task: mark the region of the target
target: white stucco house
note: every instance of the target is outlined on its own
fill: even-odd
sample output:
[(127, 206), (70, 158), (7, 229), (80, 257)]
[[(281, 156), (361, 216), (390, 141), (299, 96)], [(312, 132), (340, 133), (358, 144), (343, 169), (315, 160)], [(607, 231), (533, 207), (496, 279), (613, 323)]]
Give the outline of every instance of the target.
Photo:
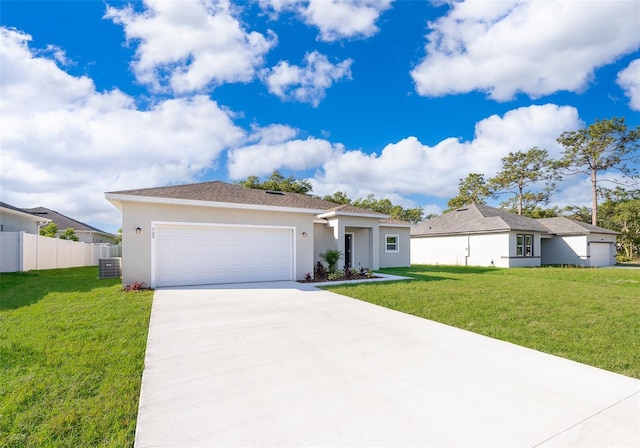
[(472, 204), (416, 224), (411, 230), (411, 264), (438, 264), (505, 267), (535, 267), (548, 264), (562, 264), (582, 266), (610, 266), (615, 264), (615, 244), (617, 232), (564, 218), (533, 219), (481, 204)]
[(122, 255), (123, 283), (143, 282), (152, 287), (285, 280), (302, 280), (307, 273), (313, 274), (320, 253), (329, 249), (338, 249), (344, 254), (337, 267), (341, 269), (346, 264), (356, 269), (406, 266), (410, 264), (410, 223), (387, 219), (387, 215), (349, 205), (340, 205), (304, 194), (253, 189), (217, 181), (193, 184), (110, 192), (104, 194), (122, 213)]
[(45, 217), (36, 216), (12, 205), (0, 201), (0, 231), (7, 232), (17, 232), (24, 231), (25, 233), (37, 235), (39, 234), (39, 228), (44, 225), (48, 224), (51, 220)]

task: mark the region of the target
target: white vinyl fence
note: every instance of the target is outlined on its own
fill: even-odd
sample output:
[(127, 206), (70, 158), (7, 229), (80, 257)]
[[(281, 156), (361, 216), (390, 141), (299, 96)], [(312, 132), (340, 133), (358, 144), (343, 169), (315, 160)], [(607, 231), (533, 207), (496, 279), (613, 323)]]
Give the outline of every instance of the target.
[(121, 246), (106, 246), (40, 236), (23, 232), (0, 232), (0, 272), (12, 272), (86, 266), (98, 266), (100, 258), (109, 258), (121, 256)]

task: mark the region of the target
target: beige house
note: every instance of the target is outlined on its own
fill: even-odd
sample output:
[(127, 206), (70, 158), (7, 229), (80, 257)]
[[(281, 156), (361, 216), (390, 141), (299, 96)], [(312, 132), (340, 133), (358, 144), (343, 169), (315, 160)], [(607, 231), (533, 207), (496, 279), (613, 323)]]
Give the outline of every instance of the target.
[(481, 204), (471, 204), (420, 223), (411, 229), (411, 264), (436, 264), (503, 267), (535, 267), (548, 264), (561, 264), (583, 266), (610, 266), (615, 264), (615, 245), (617, 232), (564, 218), (533, 219)]
[(58, 212), (44, 207), (38, 207), (34, 208), (23, 208), (22, 210), (37, 217), (41, 220), (45, 220), (48, 222), (53, 222), (57, 225), (58, 229), (56, 233), (57, 238), (64, 233), (67, 228), (72, 228), (79, 241), (91, 244), (115, 244), (115, 235), (101, 230), (85, 223), (69, 217)]
[(111, 192), (104, 194), (122, 213), (123, 283), (143, 282), (152, 287), (303, 279), (306, 273), (312, 274), (320, 254), (328, 249), (338, 249), (344, 254), (337, 267), (348, 265), (355, 269), (406, 266), (410, 263), (410, 224), (389, 219), (386, 215), (349, 205), (340, 205), (303, 194), (252, 189), (217, 181), (194, 184)]

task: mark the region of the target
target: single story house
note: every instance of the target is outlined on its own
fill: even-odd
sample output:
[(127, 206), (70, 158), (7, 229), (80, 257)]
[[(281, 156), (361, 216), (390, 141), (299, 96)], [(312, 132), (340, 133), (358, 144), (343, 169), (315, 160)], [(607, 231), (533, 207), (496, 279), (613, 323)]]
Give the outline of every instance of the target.
[(548, 229), (551, 237), (542, 239), (542, 265), (559, 265), (566, 264), (589, 267), (613, 266), (616, 262), (616, 238), (619, 233), (608, 229), (563, 217), (541, 219), (537, 220)]
[(0, 202), (0, 231), (7, 232), (17, 232), (24, 231), (25, 233), (38, 235), (40, 227), (49, 223), (51, 219), (44, 217), (36, 216), (10, 204), (4, 202)]
[(58, 229), (55, 236), (58, 237), (68, 228), (74, 229), (75, 234), (80, 242), (99, 244), (115, 244), (115, 235), (96, 228), (90, 225), (69, 217), (50, 209), (43, 207), (38, 207), (34, 208), (23, 208), (22, 210), (38, 217), (53, 222), (57, 225)]
[(411, 264), (439, 264), (508, 267), (534, 267), (546, 264), (567, 264), (583, 266), (609, 266), (615, 264), (615, 244), (617, 232), (563, 218), (534, 219), (485, 205), (474, 203), (420, 223), (411, 229)]
[(387, 219), (387, 215), (349, 205), (341, 205), (304, 194), (253, 189), (217, 181), (192, 184), (109, 192), (104, 194), (122, 213), (123, 283), (143, 282), (152, 287), (303, 279), (306, 273), (313, 275), (315, 265), (327, 249), (339, 249), (343, 254), (336, 267), (370, 268), (410, 266), (410, 223)]

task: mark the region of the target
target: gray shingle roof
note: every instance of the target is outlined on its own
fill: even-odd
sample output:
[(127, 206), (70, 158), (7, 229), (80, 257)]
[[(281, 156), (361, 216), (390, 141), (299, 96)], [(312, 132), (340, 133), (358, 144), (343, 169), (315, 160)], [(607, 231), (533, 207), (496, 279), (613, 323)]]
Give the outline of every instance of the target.
[(275, 192), (257, 189), (252, 189), (219, 181), (150, 188), (109, 192), (108, 194), (114, 194), (172, 199), (195, 200), (201, 201), (286, 207), (320, 210), (326, 210), (337, 206), (338, 204), (304, 194), (285, 192)]
[(547, 228), (534, 219), (522, 216), (485, 205), (475, 203), (422, 222), (411, 229), (411, 236), (420, 236), (477, 233), (516, 231), (547, 233)]
[(342, 205), (305, 194), (246, 188), (239, 185), (231, 184), (220, 181), (210, 181), (201, 183), (108, 192), (106, 194), (137, 196), (172, 199), (192, 200), (212, 202), (255, 205), (307, 209), (314, 212), (324, 213), (334, 211), (338, 214), (356, 214), (373, 216), (374, 215), (383, 218), (387, 216), (371, 210), (348, 205)]
[(57, 226), (59, 231), (63, 231), (68, 228), (73, 228), (76, 232), (81, 231), (99, 232), (107, 235), (111, 235), (110, 233), (103, 231), (92, 226), (69, 217), (44, 207), (38, 207), (34, 208), (26, 208), (20, 209), (23, 211), (39, 217), (43, 217), (52, 220)]
[(568, 235), (572, 234), (579, 235), (584, 235), (592, 233), (611, 234), (619, 234), (619, 232), (614, 231), (601, 227), (574, 220), (564, 217), (555, 217), (553, 218), (543, 218), (538, 220), (541, 224), (547, 228), (550, 233), (561, 235)]

